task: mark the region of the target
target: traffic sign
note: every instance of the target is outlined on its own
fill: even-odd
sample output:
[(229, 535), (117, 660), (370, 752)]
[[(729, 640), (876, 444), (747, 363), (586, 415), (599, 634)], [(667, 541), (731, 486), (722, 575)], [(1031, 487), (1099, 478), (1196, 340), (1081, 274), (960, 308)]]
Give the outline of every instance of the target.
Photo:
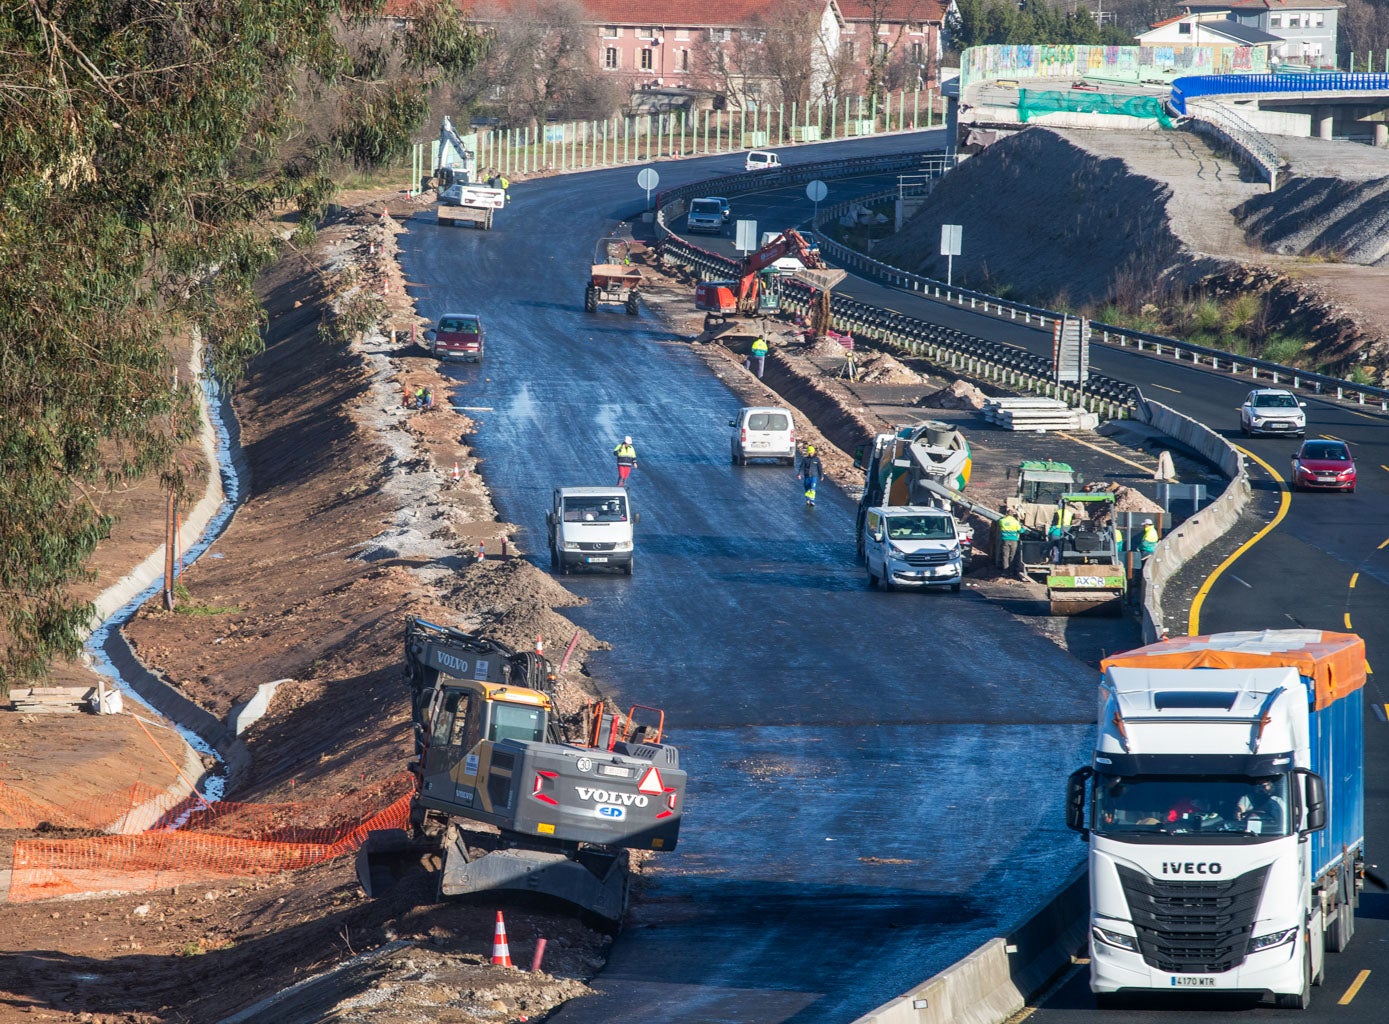
[(820, 180), (812, 180), (807, 184), (805, 192), (807, 196), (813, 203), (818, 203), (824, 200), (827, 194), (827, 187), (824, 181)]
[(658, 185), (660, 178), (658, 172), (653, 168), (647, 167), (640, 170), (637, 176), (637, 182), (640, 188), (644, 189), (647, 194), (647, 207), (650, 208), (651, 204), (651, 192)]

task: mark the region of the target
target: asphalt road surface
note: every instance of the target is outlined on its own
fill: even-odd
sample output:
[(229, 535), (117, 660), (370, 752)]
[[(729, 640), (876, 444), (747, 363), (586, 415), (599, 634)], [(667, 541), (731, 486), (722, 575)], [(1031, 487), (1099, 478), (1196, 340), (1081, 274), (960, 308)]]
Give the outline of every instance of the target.
[[(564, 176), (517, 186), (492, 232), (440, 227), (421, 214), (402, 238), (404, 267), (424, 315), (476, 310), (489, 326), (488, 353), (480, 367), (458, 367), (454, 403), (483, 409), (474, 442), (499, 511), (525, 531), (517, 540), (538, 564), (547, 565), (542, 518), (553, 486), (615, 483), (612, 447), (631, 433), (640, 460), (630, 487), (639, 522), (634, 577), (596, 574), (565, 579), (590, 604), (567, 613), (615, 647), (591, 666), (622, 702), (662, 706), (689, 773), (686, 819), (678, 851), (659, 856), (639, 889), (631, 921), (594, 986), (610, 995), (571, 1003), (557, 1021), (849, 1021), (947, 965), (1025, 913), (1078, 865), (1081, 846), (1062, 828), (1061, 780), (1083, 757), (1092, 729), (1094, 672), (970, 593), (889, 594), (869, 591), (853, 553), (854, 498), (826, 488), (816, 509), (806, 509), (790, 468), (730, 465), (727, 421), (738, 404), (729, 389), (647, 315), (627, 317), (616, 307), (585, 315), (581, 303), (593, 242), (644, 203), (632, 169)], [(728, 156), (660, 165), (663, 186), (734, 169), (741, 158)], [(795, 158), (939, 144), (930, 139), (878, 139), (796, 151)]]

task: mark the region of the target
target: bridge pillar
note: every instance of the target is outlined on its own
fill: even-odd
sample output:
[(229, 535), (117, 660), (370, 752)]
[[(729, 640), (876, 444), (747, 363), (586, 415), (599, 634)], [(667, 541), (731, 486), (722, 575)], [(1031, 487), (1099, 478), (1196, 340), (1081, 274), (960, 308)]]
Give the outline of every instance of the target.
[(1389, 148), (1389, 123), (1374, 123), (1373, 134), (1373, 143), (1376, 148)]
[(1314, 119), (1318, 137), (1325, 140), (1333, 140), (1333, 133), (1334, 115), (1333, 108), (1325, 106), (1317, 109)]

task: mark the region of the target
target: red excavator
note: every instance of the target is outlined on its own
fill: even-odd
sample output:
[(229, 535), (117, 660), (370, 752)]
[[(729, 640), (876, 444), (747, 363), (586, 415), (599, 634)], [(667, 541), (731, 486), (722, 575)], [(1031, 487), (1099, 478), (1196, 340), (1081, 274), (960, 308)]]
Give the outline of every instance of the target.
[(739, 264), (737, 280), (711, 281), (698, 281), (694, 297), (696, 309), (707, 311), (706, 323), (718, 316), (736, 315), (753, 316), (779, 310), (780, 298), (775, 283), (778, 274), (773, 265), (783, 257), (794, 256), (805, 268), (814, 269), (823, 267), (815, 252), (797, 231), (788, 229), (758, 250), (747, 255)]

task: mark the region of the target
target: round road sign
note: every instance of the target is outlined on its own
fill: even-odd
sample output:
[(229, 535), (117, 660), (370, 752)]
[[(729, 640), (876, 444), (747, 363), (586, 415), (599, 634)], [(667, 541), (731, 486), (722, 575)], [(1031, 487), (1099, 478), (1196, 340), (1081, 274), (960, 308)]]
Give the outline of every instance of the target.
[(637, 180), (639, 187), (648, 191), (655, 188), (659, 182), (659, 173), (653, 168), (647, 167), (638, 172)]
[(807, 185), (805, 191), (806, 195), (812, 202), (817, 203), (825, 199), (827, 192), (827, 187), (824, 181), (818, 180), (812, 180)]

